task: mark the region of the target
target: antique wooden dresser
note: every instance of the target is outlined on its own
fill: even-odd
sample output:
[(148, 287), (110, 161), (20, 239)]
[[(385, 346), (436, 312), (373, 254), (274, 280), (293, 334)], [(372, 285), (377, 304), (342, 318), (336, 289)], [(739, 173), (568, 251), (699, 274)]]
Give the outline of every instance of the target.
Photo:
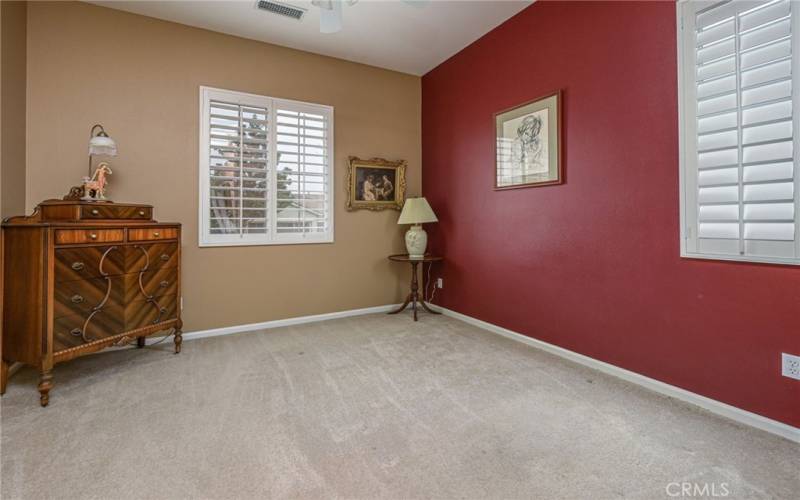
[(174, 330), (175, 353), (180, 353), (182, 324), (180, 316), (181, 226), (176, 223), (159, 223), (153, 220), (152, 206), (101, 202), (50, 200), (40, 204), (32, 215), (8, 218), (2, 225), (3, 316), (2, 325), (2, 364), (0, 368), (0, 394), (5, 393), (10, 363), (21, 362), (38, 368), (40, 375), (38, 387), (41, 405), (46, 407), (53, 384), (52, 368), (54, 364), (106, 348), (136, 342), (139, 347), (145, 346), (145, 337), (159, 331)]

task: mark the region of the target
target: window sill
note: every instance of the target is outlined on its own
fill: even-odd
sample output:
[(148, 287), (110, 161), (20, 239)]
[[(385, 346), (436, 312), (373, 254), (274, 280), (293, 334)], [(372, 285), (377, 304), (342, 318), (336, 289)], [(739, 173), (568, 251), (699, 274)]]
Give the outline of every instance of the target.
[(752, 263), (763, 264), (785, 265), (792, 266), (800, 266), (800, 259), (787, 259), (768, 257), (726, 255), (704, 254), (695, 254), (681, 251), (680, 257), (684, 259), (720, 261), (727, 262)]
[(217, 242), (198, 241), (198, 246), (201, 248), (229, 247), (260, 246), (302, 245), (334, 244), (334, 237), (326, 237), (324, 238), (320, 238), (308, 239), (304, 241), (271, 241), (267, 242), (251, 241), (231, 242), (233, 241)]

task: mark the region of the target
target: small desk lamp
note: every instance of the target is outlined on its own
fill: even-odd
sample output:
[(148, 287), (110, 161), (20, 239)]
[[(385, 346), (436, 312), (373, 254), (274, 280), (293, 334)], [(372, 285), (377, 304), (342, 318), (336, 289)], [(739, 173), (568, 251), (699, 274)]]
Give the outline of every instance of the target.
[[(117, 147), (115, 141), (107, 135), (102, 125), (97, 124), (92, 127), (90, 134), (90, 139), (88, 147), (89, 165), (88, 177), (92, 178), (92, 157), (95, 155), (117, 156)], [(95, 135), (95, 130), (99, 128), (99, 130)]]
[(427, 244), (427, 234), (420, 224), (425, 223), (438, 222), (437, 218), (426, 199), (423, 196), (418, 198), (410, 198), (406, 200), (398, 220), (398, 224), (412, 224), (405, 235), (406, 248), (411, 259), (420, 259), (424, 257)]

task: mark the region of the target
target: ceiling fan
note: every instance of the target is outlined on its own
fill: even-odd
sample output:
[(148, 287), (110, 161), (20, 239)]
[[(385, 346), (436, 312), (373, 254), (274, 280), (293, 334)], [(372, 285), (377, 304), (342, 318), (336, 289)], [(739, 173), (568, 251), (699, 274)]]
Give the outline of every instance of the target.
[[(320, 8), (320, 32), (324, 34), (336, 33), (342, 29), (343, 19), (343, 5), (352, 6), (356, 4), (359, 0), (312, 0), (312, 5)], [(407, 4), (417, 6), (425, 4), (429, 0), (401, 0)]]

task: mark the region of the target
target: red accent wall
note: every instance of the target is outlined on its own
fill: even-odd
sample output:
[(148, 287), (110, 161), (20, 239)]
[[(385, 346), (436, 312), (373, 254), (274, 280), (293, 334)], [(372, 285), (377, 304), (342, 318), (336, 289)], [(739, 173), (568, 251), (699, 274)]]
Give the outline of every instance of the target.
[[(795, 426), (800, 426), (800, 382), (780, 376), (780, 352), (800, 353), (800, 268), (684, 259), (679, 254), (678, 140), (676, 19), (674, 2), (537, 2), (422, 77), (423, 190), (441, 222), (428, 225), (433, 249), (443, 252), (446, 261), (441, 270), (445, 285), (436, 298), (442, 306)], [(493, 191), (493, 113), (556, 90), (563, 89), (563, 158), (567, 183), (559, 186)]]

